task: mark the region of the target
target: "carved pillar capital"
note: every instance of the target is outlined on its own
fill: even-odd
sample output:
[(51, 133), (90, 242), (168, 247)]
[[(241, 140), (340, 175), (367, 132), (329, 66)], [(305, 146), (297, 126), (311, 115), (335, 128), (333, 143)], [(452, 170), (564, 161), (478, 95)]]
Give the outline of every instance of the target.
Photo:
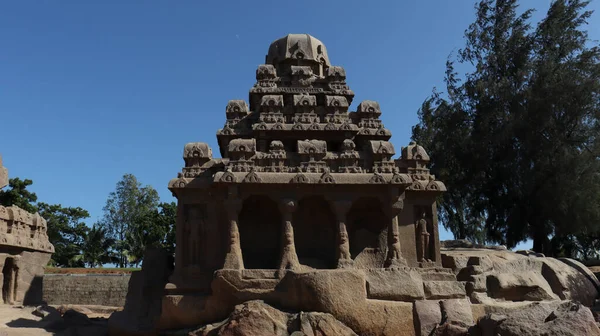
[(286, 214), (290, 214), (296, 211), (297, 209), (297, 201), (293, 199), (289, 198), (284, 198), (279, 201), (279, 206), (281, 211), (284, 215)]

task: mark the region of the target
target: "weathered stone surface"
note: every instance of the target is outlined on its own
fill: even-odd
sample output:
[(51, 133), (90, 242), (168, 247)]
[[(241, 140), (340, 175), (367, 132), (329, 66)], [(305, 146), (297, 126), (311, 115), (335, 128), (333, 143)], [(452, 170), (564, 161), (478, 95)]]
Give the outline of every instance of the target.
[(164, 293), (165, 285), (172, 271), (172, 261), (165, 251), (158, 249), (148, 249), (145, 253), (142, 265), (142, 270), (133, 272), (129, 281), (127, 297), (123, 311), (116, 312), (111, 315), (108, 324), (110, 333), (114, 335), (122, 335), (133, 334), (143, 332), (150, 332), (154, 330), (161, 315), (162, 297)]
[(442, 321), (442, 313), (440, 305), (440, 301), (436, 300), (421, 300), (419, 301), (415, 301), (414, 306), (415, 326), (417, 335), (429, 335)]
[(478, 323), (479, 332), (484, 336), (490, 335), (497, 336), (529, 335), (533, 336), (552, 335), (571, 335), (575, 336), (584, 335), (592, 336), (596, 335), (600, 335), (600, 330), (597, 325), (589, 308), (577, 303), (570, 301), (564, 301), (553, 306), (541, 303), (533, 305), (517, 310), (512, 310), (508, 315), (491, 314), (481, 319)]
[(505, 273), (487, 275), (487, 290), (490, 297), (514, 301), (526, 300), (529, 301), (537, 301), (559, 299), (553, 293), (549, 285), (541, 275), (533, 272), (524, 272), (511, 274)]
[(450, 324), (466, 328), (470, 327), (474, 324), (473, 313), (472, 314), (471, 304), (468, 299), (449, 299), (447, 300), (443, 300), (440, 304), (443, 316), (445, 317), (446, 322), (450, 323)]
[[(16, 206), (5, 207), (0, 205), (0, 270), (0, 284), (2, 284), (2, 300), (0, 304), (5, 303), (12, 304), (21, 303), (33, 305), (41, 303), (42, 297), (42, 287), (41, 278), (44, 273), (44, 268), (47, 264), (54, 249), (53, 245), (49, 242), (47, 234), (47, 222), (38, 213), (32, 214)], [(0, 189), (8, 185), (8, 173), (2, 164), (2, 160), (0, 156)]]
[(419, 300), (424, 298), (423, 283), (420, 273), (415, 270), (397, 269), (372, 269), (365, 271), (367, 286), (367, 296), (371, 299), (375, 299), (401, 301), (410, 301)]
[(130, 275), (126, 274), (118, 275), (94, 275), (92, 274), (83, 276), (71, 275), (46, 274), (43, 278), (43, 299), (47, 304), (54, 305), (71, 304), (82, 305), (118, 306), (123, 307), (125, 303)]
[(590, 306), (598, 295), (597, 278), (581, 264), (569, 260), (563, 261), (547, 257), (529, 256), (506, 251), (475, 248), (453, 248), (444, 250), (442, 259), (444, 265), (452, 268), (460, 281), (465, 281), (468, 294), (473, 302), (489, 303), (490, 300), (536, 301), (545, 300), (574, 300)]
[(221, 322), (205, 326), (189, 333), (189, 335), (200, 336), (218, 335), (223, 336), (249, 335), (282, 336), (295, 335), (316, 336), (353, 336), (358, 335), (331, 315), (323, 313), (303, 312), (295, 314), (286, 313), (270, 306), (261, 301), (250, 301), (236, 306), (233, 311), (227, 319)]
[(465, 289), (460, 282), (452, 281), (427, 281), (423, 282), (425, 297), (428, 299), (441, 299), (460, 298), (464, 298), (466, 295)]

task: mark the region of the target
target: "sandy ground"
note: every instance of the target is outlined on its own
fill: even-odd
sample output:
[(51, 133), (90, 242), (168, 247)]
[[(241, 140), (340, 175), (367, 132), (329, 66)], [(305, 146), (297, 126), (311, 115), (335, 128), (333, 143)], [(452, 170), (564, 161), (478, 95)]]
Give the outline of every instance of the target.
[(28, 307), (4, 305), (0, 305), (0, 336), (16, 336), (21, 335), (25, 336), (48, 335), (52, 335), (54, 334), (43, 329), (47, 322), (41, 322), (41, 318), (31, 314), (35, 307)]

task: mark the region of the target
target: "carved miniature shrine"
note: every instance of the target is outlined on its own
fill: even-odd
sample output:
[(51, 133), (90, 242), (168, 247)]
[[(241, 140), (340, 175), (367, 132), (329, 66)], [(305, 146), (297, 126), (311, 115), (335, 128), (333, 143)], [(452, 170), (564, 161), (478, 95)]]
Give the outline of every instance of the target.
[[(332, 310), (307, 305), (313, 297), (331, 301), (344, 297), (324, 287), (313, 294), (292, 294), (308, 279), (326, 278), (345, 286), (359, 286), (346, 293), (355, 296), (353, 307), (367, 310), (374, 301), (376, 311), (400, 307), (408, 311), (397, 323), (412, 321), (412, 305), (405, 302), (425, 297), (423, 279), (443, 280), (460, 287), (451, 271), (441, 269), (436, 203), (436, 198), (446, 187), (427, 170), (428, 155), (422, 147), (414, 143), (402, 148), (400, 159), (393, 159), (397, 152), (390, 141), (391, 133), (380, 120), (381, 110), (376, 101), (363, 101), (357, 105), (356, 111), (349, 111), (355, 93), (347, 86), (345, 69), (331, 64), (324, 44), (309, 34), (292, 34), (271, 43), (265, 63), (256, 70), (257, 83), (250, 89), (249, 102), (233, 99), (226, 105), (226, 125), (216, 133), (221, 157), (216, 159), (206, 143), (188, 143), (184, 148), (185, 166), (177, 178), (170, 181), (169, 188), (178, 200), (175, 264), (164, 290), (159, 319), (151, 321), (156, 313), (138, 313), (135, 306), (126, 306), (124, 313), (112, 318), (112, 325), (127, 325), (134, 315), (150, 316), (147, 324), (162, 329), (212, 322), (227, 316), (235, 304), (254, 299), (276, 302), (290, 309)], [(409, 283), (417, 294), (406, 294), (407, 286), (390, 285), (399, 282)], [(350, 317), (363, 315), (346, 307), (344, 313)]]
[[(46, 220), (37, 213), (30, 213), (16, 206), (5, 207), (0, 205), (0, 265), (2, 269), (0, 276), (2, 287), (2, 304), (29, 304), (41, 302), (42, 296), (42, 278), (44, 270), (54, 251), (54, 246), (49, 242)], [(3, 165), (0, 156), (0, 188), (4, 188), (9, 183), (7, 170)]]
[(348, 111), (355, 93), (347, 86), (345, 69), (331, 64), (324, 44), (308, 34), (291, 34), (272, 43), (265, 61), (256, 71), (257, 82), (250, 91), (248, 104), (243, 100), (232, 100), (226, 105), (226, 124), (217, 133), (221, 159), (213, 158), (212, 151), (206, 143), (188, 143), (184, 149), (185, 168), (178, 178), (170, 181), (169, 188), (178, 199), (177, 246), (174, 282), (182, 284), (205, 274), (209, 279), (217, 269), (284, 269), (299, 270), (344, 268), (380, 268), (398, 266), (422, 267), (440, 265), (436, 206), (435, 199), (445, 188), (426, 168), (429, 158), (424, 149), (414, 143), (402, 148), (401, 159), (392, 159), (396, 152), (390, 140), (391, 133), (380, 120), (381, 110), (377, 101), (362, 101), (355, 111)]

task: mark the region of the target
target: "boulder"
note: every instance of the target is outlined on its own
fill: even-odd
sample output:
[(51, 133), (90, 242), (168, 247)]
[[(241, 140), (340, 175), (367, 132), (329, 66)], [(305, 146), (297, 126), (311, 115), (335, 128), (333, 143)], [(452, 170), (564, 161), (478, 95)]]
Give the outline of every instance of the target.
[(589, 308), (584, 306), (579, 303), (571, 301), (564, 301), (556, 304), (550, 304), (542, 303), (534, 304), (518, 309), (513, 310), (507, 314), (489, 314), (479, 320), (477, 326), (478, 332), (483, 336), (515, 336), (519, 335), (538, 336), (550, 335), (579, 336), (583, 335), (590, 336), (600, 336), (600, 331)]
[(429, 300), (415, 301), (414, 305), (415, 325), (415, 329), (416, 335), (467, 335), (468, 328), (474, 324), (472, 311), (470, 302), (466, 299), (449, 299), (447, 300)]
[(455, 281), (424, 281), (423, 284), (425, 296), (428, 299), (439, 299), (460, 298), (464, 298), (466, 295), (465, 287), (459, 282)]
[(490, 297), (513, 301), (520, 301), (524, 300), (531, 301), (554, 300), (558, 298), (552, 291), (548, 283), (541, 274), (531, 271), (529, 272), (492, 274), (487, 276), (487, 290)]
[(257, 300), (247, 302), (236, 306), (234, 310), (226, 320), (219, 323), (204, 326), (196, 330), (189, 333), (190, 336), (210, 336), (214, 335), (225, 336), (250, 335), (279, 336), (301, 335), (306, 336), (357, 336), (357, 334), (339, 321), (329, 314), (312, 312), (306, 313), (302, 312), (297, 314), (286, 313), (266, 304), (262, 301)]
[(587, 306), (591, 306), (599, 293), (600, 283), (593, 273), (580, 263), (571, 259), (558, 259), (540, 256), (526, 251), (519, 253), (507, 251), (471, 248), (441, 250), (443, 266), (452, 268), (459, 281), (465, 281), (466, 292), (474, 303), (489, 303), (488, 300), (506, 301), (574, 300)]
[(415, 327), (417, 335), (428, 335), (441, 323), (442, 319), (442, 314), (440, 306), (440, 302), (436, 300), (422, 300), (420, 301), (415, 301), (414, 306), (415, 323)]
[(401, 301), (410, 301), (419, 300), (424, 298), (423, 284), (423, 280), (420, 273), (415, 270), (407, 270), (400, 268), (395, 269), (379, 269), (365, 270), (365, 274), (367, 285), (367, 297), (373, 299)]

